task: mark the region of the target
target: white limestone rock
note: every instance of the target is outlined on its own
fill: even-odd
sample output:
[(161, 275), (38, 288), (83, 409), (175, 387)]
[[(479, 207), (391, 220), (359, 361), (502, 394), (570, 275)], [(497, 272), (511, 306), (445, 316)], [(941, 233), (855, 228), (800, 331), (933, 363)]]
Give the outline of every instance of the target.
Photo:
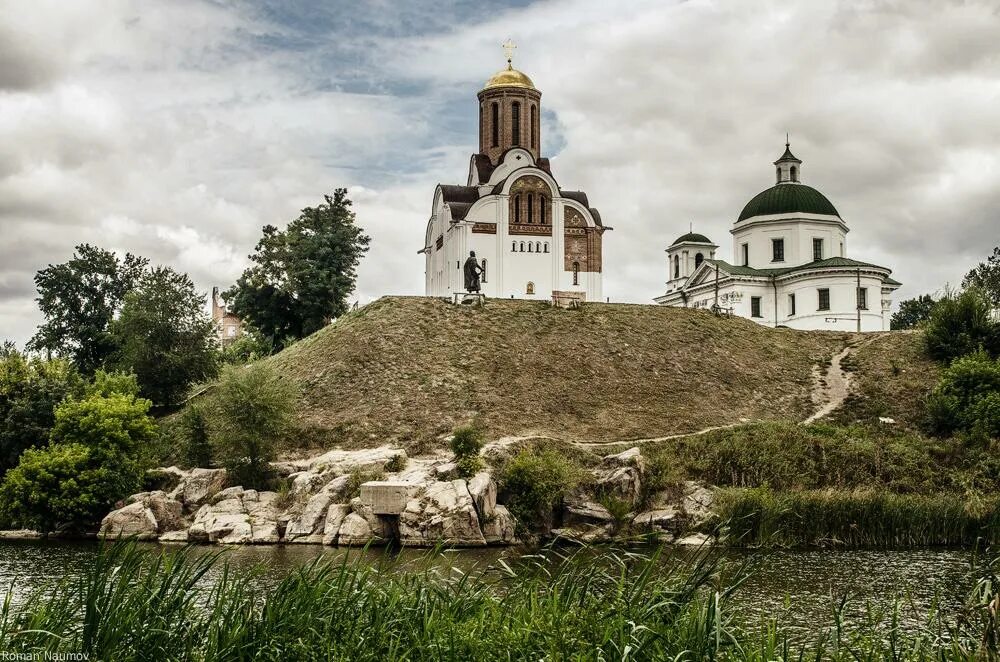
[(322, 534), (327, 513), (334, 497), (331, 493), (322, 491), (310, 498), (299, 516), (289, 522), (286, 528), (284, 537), (286, 541), (291, 542), (320, 533), (320, 542), (322, 542)]
[(712, 540), (708, 535), (701, 533), (694, 533), (676, 540), (674, 544), (684, 546), (709, 546), (712, 544)]
[(319, 473), (326, 471), (332, 471), (334, 475), (348, 474), (357, 471), (386, 471), (386, 464), (397, 463), (405, 464), (407, 458), (405, 450), (388, 446), (381, 446), (373, 449), (347, 450), (334, 449), (317, 457), (304, 460), (300, 460), (289, 463), (299, 471), (308, 471)]
[(274, 492), (259, 493), (254, 490), (246, 490), (240, 493), (212, 504), (203, 505), (195, 515), (194, 521), (188, 531), (188, 538), (192, 541), (225, 544), (256, 544), (277, 543), (280, 539), (277, 520), (278, 513), (274, 503), (277, 496)]
[(426, 486), (422, 493), (408, 501), (406, 508), (399, 518), (399, 536), (401, 544), (412, 546), (433, 546), (439, 543), (454, 546), (482, 546), (486, 544), (473, 501), (465, 480), (458, 479), (451, 481), (437, 481)]
[(509, 512), (505, 506), (495, 504), (492, 514), (489, 518), (482, 520), (482, 530), (484, 538), (487, 544), (492, 545), (508, 545), (517, 543), (515, 531), (516, 520)]
[(672, 507), (644, 511), (635, 516), (632, 523), (636, 532), (652, 534), (661, 541), (670, 542), (684, 528), (685, 518), (678, 510)]
[(468, 483), (468, 489), (475, 505), (477, 513), (481, 520), (487, 520), (493, 516), (496, 507), (497, 487), (491, 476), (488, 472), (478, 472)]
[(684, 493), (681, 505), (682, 510), (688, 517), (690, 524), (699, 524), (705, 521), (711, 516), (714, 503), (714, 491), (700, 483), (692, 481), (686, 481), (684, 489)]
[(580, 525), (584, 526), (597, 525), (602, 526), (610, 524), (613, 520), (611, 513), (602, 505), (593, 500), (580, 489), (565, 497), (563, 505), (563, 522), (568, 527)]
[(227, 476), (225, 469), (212, 469), (196, 468), (184, 476), (174, 490), (170, 493), (170, 497), (180, 501), (189, 512), (196, 509), (225, 487)]
[(338, 544), (338, 535), (345, 519), (351, 511), (350, 505), (346, 504), (332, 504), (328, 510), (325, 519), (322, 540), (322, 544), (327, 545), (334, 545)]
[(140, 500), (113, 511), (103, 518), (100, 530), (100, 535), (108, 538), (135, 537), (139, 540), (154, 540), (158, 538), (157, 523), (152, 511)]
[(158, 541), (162, 543), (188, 543), (188, 533), (186, 529), (179, 529), (181, 530), (170, 531), (159, 536)]

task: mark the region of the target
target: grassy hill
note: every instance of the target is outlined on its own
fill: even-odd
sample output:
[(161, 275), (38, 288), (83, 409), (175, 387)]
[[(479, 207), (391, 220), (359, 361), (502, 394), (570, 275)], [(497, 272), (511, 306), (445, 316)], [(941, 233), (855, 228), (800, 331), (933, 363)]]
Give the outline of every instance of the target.
[[(347, 316), (267, 360), (303, 387), (303, 445), (326, 447), (336, 443), (357, 446), (388, 441), (420, 449), (457, 426), (475, 420), (491, 438), (510, 435), (543, 435), (571, 441), (616, 441), (683, 433), (742, 420), (802, 420), (812, 411), (813, 366), (824, 364), (851, 340), (851, 334), (770, 329), (741, 318), (718, 318), (705, 311), (654, 306), (591, 303), (576, 311), (554, 309), (541, 302), (491, 300), (482, 308), (464, 307), (429, 298), (385, 297)], [(869, 385), (865, 402), (900, 397), (924, 385), (903, 384), (883, 398), (879, 377), (862, 381)], [(850, 367), (859, 372), (887, 369), (874, 342), (865, 356)], [(895, 351), (919, 354), (920, 336), (889, 334)], [(905, 373), (919, 381), (928, 375)]]

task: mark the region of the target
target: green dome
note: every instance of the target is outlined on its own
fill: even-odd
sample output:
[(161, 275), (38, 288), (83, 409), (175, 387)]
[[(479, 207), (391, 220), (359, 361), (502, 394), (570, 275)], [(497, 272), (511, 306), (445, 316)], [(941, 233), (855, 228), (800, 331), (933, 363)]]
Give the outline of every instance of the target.
[(747, 203), (740, 215), (737, 222), (756, 216), (791, 213), (795, 212), (839, 216), (835, 207), (824, 195), (814, 188), (798, 183), (783, 183), (774, 186), (758, 194)]
[(704, 235), (697, 233), (689, 232), (677, 238), (671, 245), (676, 245), (684, 242), (688, 242), (712, 244), (712, 242)]

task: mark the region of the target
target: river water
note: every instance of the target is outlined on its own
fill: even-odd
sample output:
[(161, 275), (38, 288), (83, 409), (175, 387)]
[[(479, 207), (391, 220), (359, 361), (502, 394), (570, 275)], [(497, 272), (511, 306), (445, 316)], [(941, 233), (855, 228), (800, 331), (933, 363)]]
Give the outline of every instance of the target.
[[(848, 596), (847, 620), (861, 619), (871, 609), (888, 609), (899, 603), (901, 621), (914, 628), (936, 602), (943, 610), (957, 609), (979, 575), (974, 554), (967, 550), (840, 551), (818, 550), (781, 551), (764, 554), (730, 550), (723, 553), (731, 569), (747, 561), (752, 564), (752, 576), (737, 592), (734, 606), (743, 622), (750, 625), (775, 616), (790, 630), (808, 633), (833, 622), (833, 608)], [(0, 541), (0, 586), (11, 589), (15, 605), (33, 590), (61, 578), (71, 578), (83, 573), (99, 548), (94, 541)], [(426, 550), (402, 550), (390, 553), (383, 550), (347, 550), (311, 545), (285, 545), (281, 546), (249, 546), (226, 549), (224, 557), (234, 569), (258, 569), (257, 580), (264, 590), (290, 571), (323, 555), (329, 558), (363, 554), (366, 562), (377, 563), (389, 556), (403, 568), (428, 562)], [(432, 561), (435, 565), (456, 567), (465, 571), (502, 561), (513, 562), (524, 552), (514, 548), (444, 551)], [(679, 555), (691, 553), (675, 549), (664, 554), (662, 563), (677, 563)], [(218, 548), (205, 546), (194, 548), (196, 554), (215, 552)], [(146, 545), (151, 552), (162, 548), (152, 543)]]

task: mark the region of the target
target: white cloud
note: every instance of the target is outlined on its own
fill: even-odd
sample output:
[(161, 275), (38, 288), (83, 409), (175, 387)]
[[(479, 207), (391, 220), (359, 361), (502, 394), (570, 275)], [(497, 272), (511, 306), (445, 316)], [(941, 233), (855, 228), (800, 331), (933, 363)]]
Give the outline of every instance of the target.
[(65, 259), (81, 241), (134, 252), (188, 271), (202, 290), (233, 282), (265, 223), (282, 224), (338, 186), (349, 186), (360, 223), (374, 239), (361, 268), (357, 297), (365, 301), (387, 293), (422, 293), (423, 259), (418, 255), (435, 183), (464, 183), (469, 154), (475, 149), (476, 90), (503, 63), (498, 42), (510, 35), (519, 43), (516, 61), (543, 91), (543, 145), (564, 188), (585, 190), (614, 231), (605, 236), (605, 292), (617, 300), (648, 301), (663, 290), (665, 246), (692, 223), (730, 253), (729, 228), (747, 199), (769, 185), (786, 129), (804, 166), (803, 179), (828, 195), (851, 226), (851, 256), (887, 264), (906, 285), (900, 294), (907, 297), (956, 282), (999, 241), (1000, 141), (995, 118), (1000, 89), (994, 34), (1000, 33), (998, 9), (990, 2), (939, 3), (931, 13), (912, 3), (760, 3), (558, 0), (502, 10), (473, 3), (335, 4), (120, 0), (0, 2), (0, 230), (0, 330), (22, 342), (37, 323), (31, 278), (37, 269)]

